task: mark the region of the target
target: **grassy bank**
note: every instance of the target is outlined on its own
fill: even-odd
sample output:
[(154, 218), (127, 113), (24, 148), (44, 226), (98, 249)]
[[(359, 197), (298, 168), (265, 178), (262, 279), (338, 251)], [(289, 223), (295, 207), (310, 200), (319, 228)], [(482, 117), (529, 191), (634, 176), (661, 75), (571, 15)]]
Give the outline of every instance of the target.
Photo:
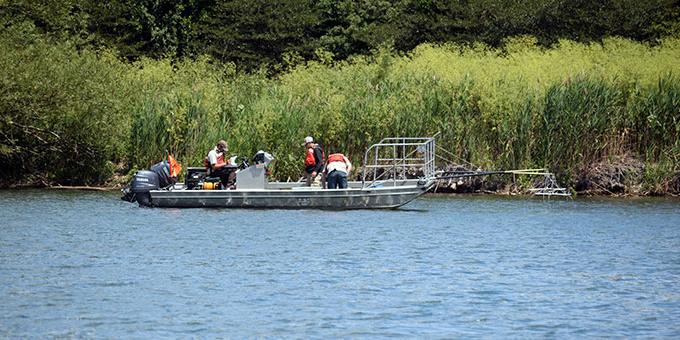
[(236, 74), (234, 65), (214, 63), (205, 58), (191, 61), (146, 60), (124, 64), (109, 51), (78, 50), (67, 43), (56, 44), (39, 39), (28, 42), (4, 35), (0, 40), (0, 130), (0, 171), (4, 182), (39, 181), (73, 184), (105, 182), (116, 169), (125, 173), (151, 165), (163, 157), (166, 150), (176, 153), (184, 165), (197, 165), (216, 139), (226, 138), (233, 154), (252, 156), (259, 148), (271, 152), (277, 159), (274, 175), (277, 179), (297, 178), (302, 168), (301, 139), (311, 134), (325, 145), (327, 152), (343, 151), (359, 164), (367, 146), (385, 136), (431, 135), (441, 130), (439, 143), (462, 160), (487, 168), (518, 168), (549, 167), (564, 184), (574, 186), (589, 166), (626, 156), (644, 164), (637, 177), (643, 192), (671, 191), (680, 162), (680, 40), (668, 39), (653, 47), (622, 39), (610, 38), (602, 44), (585, 45), (566, 41), (549, 50), (540, 49), (531, 36), (512, 39), (502, 51), (476, 47), (422, 45), (406, 56), (380, 51), (371, 56), (335, 63), (329, 60), (301, 64), (272, 80), (260, 74)]

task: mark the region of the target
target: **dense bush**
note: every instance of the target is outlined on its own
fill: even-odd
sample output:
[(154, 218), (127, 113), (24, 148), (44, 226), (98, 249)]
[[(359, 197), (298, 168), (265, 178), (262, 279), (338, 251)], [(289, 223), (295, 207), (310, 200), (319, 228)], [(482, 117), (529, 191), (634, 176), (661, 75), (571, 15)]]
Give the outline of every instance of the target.
[(5, 181), (30, 179), (47, 182), (54, 181), (79, 183), (86, 182), (100, 182), (111, 176), (115, 163), (123, 160), (129, 144), (130, 106), (134, 97), (131, 86), (125, 77), (129, 67), (119, 61), (116, 56), (105, 50), (97, 52), (89, 50), (77, 51), (69, 43), (53, 44), (37, 37), (30, 42), (0, 36), (0, 143), (0, 176)]

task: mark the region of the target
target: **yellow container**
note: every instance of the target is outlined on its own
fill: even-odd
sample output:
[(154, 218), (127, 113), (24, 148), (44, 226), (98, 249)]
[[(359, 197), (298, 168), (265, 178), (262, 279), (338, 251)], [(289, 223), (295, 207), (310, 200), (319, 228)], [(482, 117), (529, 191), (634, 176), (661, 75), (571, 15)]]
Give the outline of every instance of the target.
[(203, 189), (206, 190), (213, 190), (218, 189), (219, 185), (219, 183), (208, 182), (204, 182), (203, 185)]

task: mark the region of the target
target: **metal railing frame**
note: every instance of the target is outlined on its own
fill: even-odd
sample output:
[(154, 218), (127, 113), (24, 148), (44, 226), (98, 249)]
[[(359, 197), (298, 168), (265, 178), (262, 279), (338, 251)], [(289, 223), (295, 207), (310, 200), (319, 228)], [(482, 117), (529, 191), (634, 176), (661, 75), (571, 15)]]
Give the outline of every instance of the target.
[[(393, 186), (397, 186), (397, 181), (407, 179), (406, 175), (409, 168), (414, 167), (423, 169), (423, 179), (428, 180), (434, 180), (436, 168), (435, 165), (436, 154), (435, 136), (431, 137), (391, 137), (382, 139), (380, 142), (372, 145), (366, 150), (364, 157), (364, 164), (362, 176), (362, 187), (366, 188), (375, 185), (378, 181), (389, 182), (391, 181)], [(372, 179), (367, 178), (367, 169), (372, 169)], [(385, 175), (392, 173), (392, 178), (382, 179)], [(378, 177), (377, 172), (378, 168), (384, 170)], [(385, 156), (391, 152), (392, 157)], [(372, 154), (373, 158), (369, 158)], [(371, 165), (368, 161), (372, 161)]]

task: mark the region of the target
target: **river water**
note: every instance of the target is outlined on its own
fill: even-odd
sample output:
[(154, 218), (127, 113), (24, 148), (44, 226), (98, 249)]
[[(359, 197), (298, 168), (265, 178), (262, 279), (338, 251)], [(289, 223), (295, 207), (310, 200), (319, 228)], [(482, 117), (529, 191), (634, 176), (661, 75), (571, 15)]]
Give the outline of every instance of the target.
[(676, 199), (597, 199), (553, 200), (481, 196), (425, 196), (396, 211), (239, 210), (211, 209), (148, 209), (120, 201), (116, 193), (25, 190), (0, 192), (0, 338), (158, 338), (267, 337), (271, 338), (494, 337), (631, 337), (680, 338), (680, 201)]

